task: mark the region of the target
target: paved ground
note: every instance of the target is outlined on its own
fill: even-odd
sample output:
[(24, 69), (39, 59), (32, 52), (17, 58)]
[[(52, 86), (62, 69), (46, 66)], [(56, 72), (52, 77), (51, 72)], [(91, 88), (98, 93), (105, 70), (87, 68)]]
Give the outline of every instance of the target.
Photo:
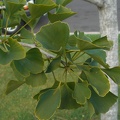
[[(97, 7), (94, 5), (89, 3), (82, 0), (73, 0), (73, 2), (69, 4), (68, 8), (69, 7), (74, 11), (78, 13), (72, 17), (71, 18), (66, 20), (70, 25), (71, 31), (75, 31), (76, 29), (82, 31), (86, 32), (89, 31), (99, 31), (99, 19)], [(120, 29), (120, 0), (118, 0), (118, 15), (119, 27), (119, 31)]]
[[(76, 30), (87, 32), (90, 32), (99, 31), (99, 19), (97, 7), (94, 5), (89, 3), (82, 0), (73, 0), (73, 2), (72, 2), (67, 6), (70, 8), (75, 12), (77, 12), (77, 14), (71, 17), (66, 20), (65, 21), (69, 23), (71, 32), (74, 32)], [(34, 31), (38, 31), (38, 28), (42, 25), (48, 22), (49, 21), (45, 18), (47, 17), (45, 17), (41, 18), (41, 19), (38, 26), (37, 25), (37, 29)], [(118, 0), (118, 15), (119, 27), (119, 31), (120, 29), (120, 0)]]

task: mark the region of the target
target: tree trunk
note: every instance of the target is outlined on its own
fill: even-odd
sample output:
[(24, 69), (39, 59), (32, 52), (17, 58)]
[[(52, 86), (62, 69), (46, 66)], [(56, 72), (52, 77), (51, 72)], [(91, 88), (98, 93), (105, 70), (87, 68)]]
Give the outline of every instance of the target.
[[(98, 7), (99, 14), (100, 30), (101, 36), (103, 36), (107, 35), (108, 39), (113, 41), (113, 46), (109, 52), (107, 52), (107, 60), (106, 58), (107, 63), (111, 66), (109, 67), (114, 67), (118, 65), (119, 64), (118, 57), (118, 29), (117, 12), (117, 0), (85, 0), (83, 1), (87, 1), (94, 4)], [(106, 114), (102, 114), (101, 116), (101, 120), (119, 120), (117, 119), (118, 109), (118, 103), (116, 103)], [(111, 80), (110, 82), (111, 86), (111, 90), (114, 94), (118, 95), (118, 88), (116, 84), (114, 84)]]
[[(119, 62), (118, 59), (118, 29), (117, 12), (117, 0), (105, 0), (104, 4), (102, 8), (98, 8), (99, 12), (100, 28), (100, 32), (102, 37), (103, 36), (107, 35), (108, 39), (113, 41), (113, 46), (111, 50), (112, 51), (107, 52), (107, 62), (110, 66), (111, 67), (117, 66)], [(118, 103), (116, 103), (106, 114), (102, 114), (101, 116), (101, 120), (119, 120), (117, 119), (118, 107)], [(114, 82), (110, 81), (111, 85), (111, 90), (114, 94), (118, 95), (118, 88), (116, 84)]]

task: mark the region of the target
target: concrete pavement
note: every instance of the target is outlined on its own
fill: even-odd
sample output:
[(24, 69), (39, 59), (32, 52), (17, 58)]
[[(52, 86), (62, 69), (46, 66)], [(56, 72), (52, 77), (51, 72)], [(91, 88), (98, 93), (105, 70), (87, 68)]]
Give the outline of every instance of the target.
[[(67, 6), (70, 8), (74, 11), (78, 13), (77, 14), (66, 20), (65, 21), (69, 23), (71, 31), (74, 32), (72, 31), (78, 30), (86, 32), (90, 32), (99, 31), (99, 19), (97, 7), (94, 5), (89, 3), (82, 0), (73, 0), (73, 2), (72, 2)], [(120, 29), (120, 0), (118, 0), (118, 15), (119, 31)]]

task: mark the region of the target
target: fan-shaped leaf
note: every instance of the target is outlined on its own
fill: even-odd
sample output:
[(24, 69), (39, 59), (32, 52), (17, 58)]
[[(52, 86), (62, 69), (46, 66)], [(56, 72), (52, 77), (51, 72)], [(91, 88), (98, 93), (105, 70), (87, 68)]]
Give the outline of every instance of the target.
[(67, 85), (63, 85), (62, 87), (61, 85), (61, 104), (59, 109), (73, 109), (81, 107), (80, 106), (80, 104), (77, 104), (75, 99), (73, 99), (72, 94), (73, 96), (73, 92)]
[(109, 92), (108, 94), (105, 95), (107, 96), (101, 97), (93, 91), (92, 90), (92, 95), (90, 99), (90, 101), (94, 107), (95, 110), (97, 114), (99, 113), (103, 113), (107, 112), (112, 105), (117, 101), (117, 95), (116, 97), (113, 93)]
[(113, 81), (119, 85), (120, 85), (120, 67), (113, 67), (115, 68), (107, 69), (102, 69)]
[(60, 66), (61, 58), (62, 57), (58, 57), (54, 59), (53, 59), (51, 63), (49, 65), (46, 72), (47, 73), (51, 72), (56, 69)]
[(103, 97), (109, 92), (110, 86), (109, 80), (107, 78), (102, 71), (98, 68), (94, 67), (95, 68), (91, 68), (90, 71), (84, 71), (84, 72), (86, 75), (87, 79), (89, 82), (89, 83), (93, 88), (98, 95)]
[(76, 100), (77, 103), (80, 104), (85, 104), (88, 98), (89, 99), (91, 96), (91, 92), (89, 88), (88, 89), (88, 85), (87, 82), (83, 82), (85, 83), (76, 83), (74, 91), (73, 96)]
[(25, 23), (26, 23), (31, 27), (29, 28), (34, 28), (38, 22), (40, 18), (41, 17), (37, 18), (32, 18), (29, 16), (27, 16), (25, 11), (22, 11), (21, 17), (23, 21), (24, 19)]
[(41, 31), (36, 34), (36, 38), (43, 46), (45, 48), (52, 51), (59, 51), (60, 49), (65, 50), (66, 45), (69, 37), (69, 28), (67, 24), (62, 22), (54, 22), (56, 23), (49, 24), (45, 26), (44, 26), (39, 30)]
[(23, 9), (21, 8), (25, 5), (24, 4), (13, 2), (7, 1), (6, 4), (6, 11), (9, 17), (16, 13), (17, 12), (21, 9)]
[(85, 32), (75, 31), (74, 34), (75, 36), (83, 40), (85, 40), (91, 42), (92, 40), (83, 33)]
[(58, 6), (55, 4), (56, 3), (51, 0), (49, 0), (45, 1), (47, 0), (42, 1), (44, 0), (39, 0), (39, 4), (33, 4), (29, 3), (29, 7), (30, 13), (32, 18), (36, 18), (40, 17), (47, 12), (56, 7)]
[(32, 39), (34, 36), (35, 35), (28, 30), (24, 28), (24, 29), (21, 30), (21, 34), (20, 32), (22, 38), (27, 39)]
[(47, 120), (54, 114), (56, 110), (59, 106), (61, 101), (61, 98), (60, 89), (52, 89), (48, 90), (41, 95), (40, 98), (40, 99), (36, 108), (36, 109), (35, 113), (38, 119), (39, 118), (41, 120), (45, 120), (46, 119)]
[(7, 88), (5, 93), (6, 95), (10, 93), (15, 90), (23, 84), (26, 82), (22, 81), (16, 81), (12, 80), (7, 84)]
[(97, 45), (98, 44), (94, 44), (94, 42), (87, 41), (85, 38), (85, 41), (83, 37), (83, 39), (81, 39), (77, 37), (75, 37), (76, 41), (77, 41), (77, 45), (80, 50), (84, 50), (97, 49), (103, 49), (108, 50), (108, 46), (107, 43), (105, 47), (105, 45), (103, 46), (99, 44)]
[(93, 59), (106, 68), (109, 68), (109, 66), (106, 62), (106, 52), (102, 50), (98, 49), (94, 49), (96, 50), (85, 50), (85, 54), (86, 53), (93, 58)]
[(9, 63), (14, 60), (18, 60), (24, 58), (25, 56), (25, 51), (23, 47), (17, 42), (17, 40), (10, 38), (7, 44), (9, 45), (7, 45), (8, 47), (7, 46), (8, 51), (3, 51), (5, 50), (0, 49), (0, 64), (3, 64), (4, 65)]
[(48, 16), (48, 17), (50, 21), (50, 22), (54, 23), (53, 22), (61, 20), (59, 21), (61, 21), (77, 13), (74, 12), (70, 10), (72, 9), (65, 8), (67, 7), (60, 6), (57, 11), (57, 13), (53, 14), (52, 15), (49, 11)]
[(45, 84), (47, 79), (47, 78), (44, 72), (37, 74), (30, 74), (30, 76), (26, 78), (26, 82), (27, 84), (32, 86), (33, 87), (37, 87)]
[(96, 45), (101, 46), (105, 49), (110, 50), (110, 49), (112, 46), (113, 45), (111, 41), (108, 41), (106, 36), (104, 37), (102, 37), (92, 42), (92, 43)]
[(14, 61), (14, 64), (17, 70), (24, 76), (28, 76), (31, 74), (29, 73), (37, 74), (42, 72), (43, 70), (44, 63), (41, 52), (38, 50), (40, 49), (34, 48), (30, 49), (26, 54), (26, 58), (19, 60)]
[(17, 79), (17, 80), (22, 81), (26, 80), (25, 79), (25, 75), (24, 77), (16, 68), (14, 64), (14, 62), (10, 62), (12, 63), (10, 65), (13, 71), (15, 76)]
[(95, 110), (92, 104), (90, 103), (92, 102), (88, 102), (88, 106), (87, 109), (89, 117), (91, 118), (95, 112)]
[(56, 0), (56, 3), (59, 5), (60, 4), (64, 6), (71, 2), (73, 0)]

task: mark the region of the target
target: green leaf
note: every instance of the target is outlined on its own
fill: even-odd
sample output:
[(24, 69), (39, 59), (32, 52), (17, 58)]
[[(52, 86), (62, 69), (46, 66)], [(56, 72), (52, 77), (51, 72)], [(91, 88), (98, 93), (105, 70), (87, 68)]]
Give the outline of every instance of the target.
[(73, 91), (66, 85), (62, 85), (61, 88), (61, 104), (59, 108), (60, 109), (75, 109), (80, 107), (82, 105), (77, 104), (75, 99), (73, 99), (72, 94), (73, 96)]
[(42, 72), (43, 70), (44, 63), (41, 52), (38, 50), (40, 49), (34, 48), (30, 49), (26, 54), (26, 58), (19, 60), (14, 61), (14, 64), (17, 70), (24, 76), (28, 76), (31, 74), (29, 73), (37, 74)]
[(80, 50), (85, 50), (98, 49), (103, 49), (108, 50), (108, 47), (104, 45), (105, 46), (98, 45), (86, 40), (83, 39), (85, 38), (81, 39), (77, 37), (75, 37), (76, 41), (77, 41), (77, 45)]
[(60, 4), (64, 6), (71, 2), (72, 1), (74, 0), (56, 0), (56, 3), (59, 5)]
[(45, 119), (43, 120), (48, 119), (55, 113), (55, 112), (57, 108), (59, 108), (61, 100), (61, 96), (60, 89), (58, 88), (56, 89), (52, 89), (48, 90), (41, 95), (40, 98), (40, 99), (36, 108), (36, 109), (35, 113), (38, 119), (42, 120)]
[(79, 38), (83, 40), (85, 40), (89, 42), (93, 41), (83, 33), (85, 32), (75, 31), (74, 34), (77, 38)]
[[(6, 24), (8, 28), (9, 27), (15, 27), (16, 25), (20, 25), (21, 19), (19, 14), (18, 13), (11, 15), (13, 16), (8, 16), (7, 14), (3, 13), (3, 17), (2, 20), (3, 18), (2, 27), (6, 28)], [(9, 22), (8, 20), (9, 18)]]
[(51, 23), (55, 22), (56, 21), (61, 21), (77, 13), (74, 12), (70, 10), (72, 9), (65, 8), (67, 7), (59, 6), (58, 11), (57, 9), (57, 13), (53, 14), (52, 15), (49, 11), (48, 16), (48, 17)]
[(55, 81), (53, 85), (51, 86), (53, 87), (42, 88), (44, 89), (40, 90), (40, 92), (36, 94), (33, 98), (37, 100), (38, 100), (40, 99), (40, 95), (47, 91), (51, 89), (57, 89), (60, 83), (57, 81)]
[(95, 112), (95, 110), (92, 104), (90, 103), (92, 102), (88, 102), (87, 110), (88, 112), (89, 117), (91, 118)]
[(26, 53), (25, 52), (24, 48), (17, 42), (17, 40), (10, 38), (9, 39), (9, 40), (7, 44), (5, 45), (8, 46), (6, 51), (1, 49), (0, 50), (0, 64), (3, 64), (4, 65), (9, 63), (14, 60), (18, 60), (24, 58)]
[(47, 79), (47, 78), (44, 72), (37, 74), (30, 74), (30, 76), (26, 78), (26, 84), (31, 85), (33, 87), (37, 87), (45, 84)]
[(79, 49), (77, 47), (77, 40), (75, 36), (76, 35), (71, 35), (68, 40), (68, 45), (67, 43), (66, 50), (67, 48), (68, 52), (73, 51), (79, 51)]
[(77, 45), (80, 50), (84, 50), (97, 49), (101, 49), (103, 47), (99, 48), (101, 47), (95, 45), (90, 42), (83, 40), (77, 38)]
[[(56, 3), (51, 0), (49, 0), (45, 1), (47, 0), (42, 1), (44, 0), (39, 0), (39, 3), (37, 4), (33, 4), (29, 3), (29, 5), (28, 5), (30, 13), (32, 18), (37, 18), (42, 16), (42, 15), (56, 7), (58, 6), (55, 4)], [(39, 12), (38, 13), (38, 11), (39, 11)]]
[(62, 22), (58, 22), (60, 21), (56, 22), (51, 24), (49, 24), (45, 26), (41, 27), (40, 32), (39, 31), (36, 35), (36, 38), (43, 46), (45, 48), (52, 51), (59, 51), (60, 49), (65, 50), (66, 45), (68, 41), (69, 35), (69, 28), (67, 24)]
[(69, 38), (68, 43), (70, 46), (75, 47), (76, 47), (77, 41), (75, 35), (71, 35)]
[(55, 57), (49, 65), (47, 69), (46, 73), (52, 72), (53, 71), (59, 67), (61, 62), (61, 57), (57, 57), (56, 59)]
[(26, 39), (30, 39), (34, 38), (34, 34), (28, 30), (24, 28), (23, 28), (20, 33), (22, 38)]
[(35, 29), (35, 27), (38, 22), (40, 18), (41, 17), (37, 18), (32, 18), (29, 16), (27, 16), (25, 11), (22, 11), (21, 18), (24, 22), (25, 20), (25, 24), (26, 22), (28, 26), (29, 24), (29, 27), (33, 29), (34, 27)]
[(91, 96), (91, 92), (89, 88), (88, 87), (88, 83), (86, 82), (82, 82), (84, 83), (76, 83), (75, 88), (73, 94), (73, 98), (75, 98), (77, 103), (80, 104), (85, 104), (88, 98), (89, 99)]
[(12, 63), (10, 65), (13, 71), (15, 76), (17, 79), (17, 80), (22, 81), (26, 80), (25, 79), (25, 75), (24, 77), (16, 68), (14, 64), (14, 62), (10, 62)]
[(106, 36), (101, 38), (100, 38), (92, 42), (93, 44), (103, 47), (103, 49), (110, 50), (110, 49), (112, 46), (113, 45), (111, 41), (108, 41)]
[(120, 85), (120, 67), (113, 67), (115, 68), (106, 69), (102, 69), (115, 83), (119, 85)]
[(95, 91), (99, 96), (103, 97), (109, 92), (110, 86), (109, 80), (107, 78), (102, 71), (102, 70), (99, 69), (101, 68), (94, 67), (92, 68), (88, 71), (84, 71), (84, 72), (86, 75), (87, 79), (89, 82), (89, 83)]
[(106, 68), (109, 68), (109, 66), (106, 62), (106, 52), (102, 50), (98, 49), (94, 49), (96, 50), (85, 50), (85, 54), (86, 53), (93, 58), (93, 59)]
[(97, 92), (92, 91), (92, 95), (90, 99), (90, 101), (94, 107), (95, 110), (97, 114), (99, 113), (103, 113), (107, 112), (112, 105), (116, 102), (117, 102), (117, 95), (116, 97), (113, 93), (109, 92), (108, 94), (105, 95), (107, 96), (101, 97), (97, 94), (95, 93)]
[(6, 11), (9, 17), (16, 13), (17, 12), (21, 9), (23, 8), (24, 4), (17, 3), (13, 2), (7, 1), (6, 6)]
[(7, 88), (5, 94), (7, 95), (18, 88), (19, 87), (25, 83), (24, 81), (16, 81), (12, 80), (7, 84)]
[(85, 61), (85, 65), (96, 66), (98, 67), (99, 65), (99, 63), (90, 57), (91, 58), (89, 58)]

